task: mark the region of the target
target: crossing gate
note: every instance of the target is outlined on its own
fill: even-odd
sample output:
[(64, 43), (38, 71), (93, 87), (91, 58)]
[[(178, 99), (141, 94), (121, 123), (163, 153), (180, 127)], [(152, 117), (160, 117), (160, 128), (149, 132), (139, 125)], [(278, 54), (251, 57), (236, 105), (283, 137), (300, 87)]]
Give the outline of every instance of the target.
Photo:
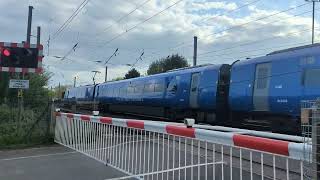
[(64, 113), (56, 113), (55, 142), (73, 149), (107, 165), (124, 172), (127, 176), (115, 179), (180, 179), (192, 180), (195, 179), (208, 179), (227, 180), (237, 179), (241, 180), (254, 179), (305, 179), (304, 170), (305, 164), (309, 164), (305, 154), (306, 150), (312, 147), (307, 144), (290, 142), (250, 136), (244, 134), (189, 128), (181, 124), (172, 124), (164, 122), (134, 120)]

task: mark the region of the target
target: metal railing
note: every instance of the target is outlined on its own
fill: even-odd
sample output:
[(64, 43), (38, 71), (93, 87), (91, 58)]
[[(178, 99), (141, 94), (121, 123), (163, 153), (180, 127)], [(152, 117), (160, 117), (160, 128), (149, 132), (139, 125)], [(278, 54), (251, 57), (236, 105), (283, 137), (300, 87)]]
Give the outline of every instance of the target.
[(301, 112), (302, 134), (304, 139), (304, 143), (306, 147), (312, 147), (310, 148), (304, 148), (304, 154), (306, 155), (305, 159), (310, 162), (313, 162), (308, 164), (304, 164), (304, 173), (305, 179), (316, 180), (320, 180), (320, 100), (314, 100), (310, 101), (303, 101), (301, 106), (302, 106)]
[(222, 132), (202, 129), (188, 128), (182, 125), (173, 125), (165, 122), (143, 121), (73, 114), (63, 113), (58, 113), (56, 117), (55, 142), (61, 144), (93, 158), (107, 165), (116, 168), (129, 176), (115, 178), (118, 179), (130, 179), (134, 178), (139, 179), (205, 179), (203, 180), (212, 179), (238, 179), (242, 180), (269, 179), (305, 179), (304, 167), (309, 166), (308, 157), (305, 150), (311, 148), (311, 144), (297, 143), (270, 139), (238, 134), (231, 132)]

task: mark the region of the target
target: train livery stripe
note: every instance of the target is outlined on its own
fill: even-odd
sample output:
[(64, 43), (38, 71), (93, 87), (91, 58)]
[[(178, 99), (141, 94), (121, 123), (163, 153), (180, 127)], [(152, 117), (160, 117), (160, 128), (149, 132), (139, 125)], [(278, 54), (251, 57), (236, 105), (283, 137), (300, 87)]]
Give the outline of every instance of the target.
[(256, 137), (245, 135), (234, 134), (233, 137), (233, 141), (235, 146), (243, 147), (246, 148), (253, 149), (266, 152), (282, 155), (289, 156), (289, 142), (285, 141), (269, 139), (266, 138)]
[(183, 126), (170, 125), (166, 125), (166, 132), (169, 134), (177, 135), (182, 136), (188, 137), (195, 138), (195, 129), (193, 128), (187, 128)]
[(127, 120), (127, 127), (133, 128), (144, 129), (144, 122), (143, 121), (135, 120)]
[(112, 118), (110, 117), (100, 117), (100, 119), (99, 119), (101, 123), (108, 124), (112, 124)]

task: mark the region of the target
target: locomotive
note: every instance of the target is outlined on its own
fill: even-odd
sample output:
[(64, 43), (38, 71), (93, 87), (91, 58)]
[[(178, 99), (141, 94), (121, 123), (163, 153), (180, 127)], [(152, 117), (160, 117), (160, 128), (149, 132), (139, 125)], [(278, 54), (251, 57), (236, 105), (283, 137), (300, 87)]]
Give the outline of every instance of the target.
[(187, 117), (195, 118), (196, 122), (215, 125), (239, 126), (244, 124), (270, 127), (273, 132), (279, 132), (291, 134), (300, 134), (300, 101), (316, 99), (320, 94), (320, 44), (312, 44), (273, 52), (262, 57), (236, 61), (232, 64), (206, 65), (176, 69), (164, 73), (142, 77), (91, 85), (68, 89), (63, 97), (66, 105), (75, 104), (82, 107), (92, 108), (92, 104), (97, 104), (100, 111), (112, 112), (129, 113), (140, 115), (161, 117), (169, 121), (176, 121)]

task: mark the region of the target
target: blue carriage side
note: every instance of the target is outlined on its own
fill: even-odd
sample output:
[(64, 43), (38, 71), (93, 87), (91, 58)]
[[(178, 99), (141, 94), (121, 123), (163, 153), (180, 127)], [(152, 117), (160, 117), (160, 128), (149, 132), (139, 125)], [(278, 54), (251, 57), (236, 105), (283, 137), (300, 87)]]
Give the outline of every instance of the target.
[(300, 104), (301, 100), (308, 100), (317, 98), (320, 94), (320, 82), (319, 78), (320, 72), (320, 44), (311, 45), (273, 52), (263, 57), (256, 58), (238, 62), (232, 66), (231, 71), (229, 102), (231, 112), (233, 119), (237, 119), (247, 121), (252, 121), (256, 123), (269, 123), (273, 131), (278, 132), (295, 132), (299, 131), (300, 125)]

